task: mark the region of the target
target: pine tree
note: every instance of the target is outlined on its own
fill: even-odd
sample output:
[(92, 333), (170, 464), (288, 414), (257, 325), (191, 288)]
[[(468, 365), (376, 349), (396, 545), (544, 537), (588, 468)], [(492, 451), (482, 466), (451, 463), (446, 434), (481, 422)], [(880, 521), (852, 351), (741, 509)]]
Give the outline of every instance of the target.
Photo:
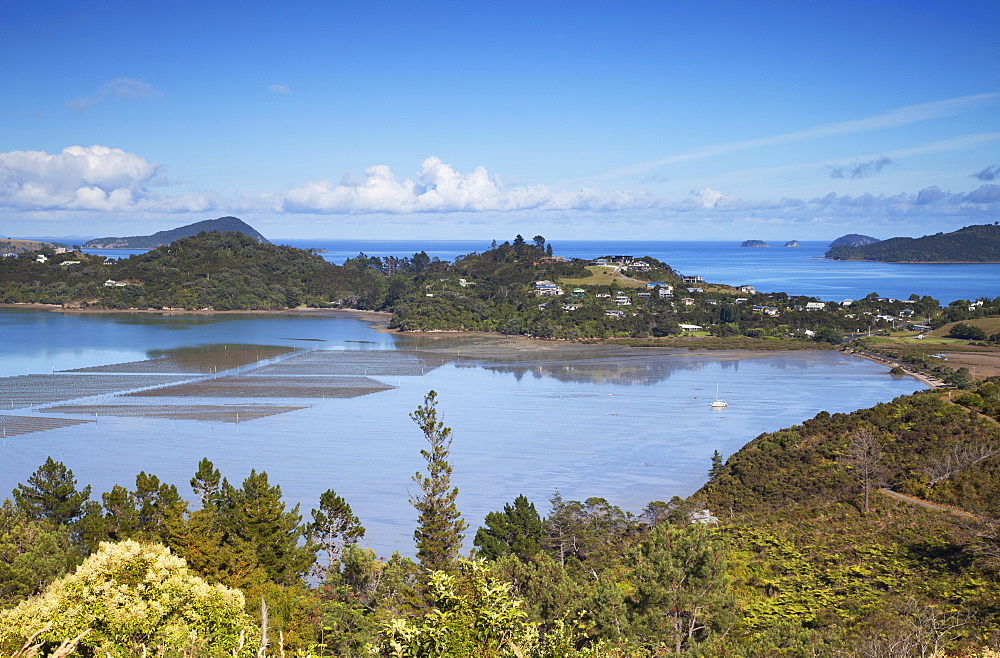
[(87, 486), (82, 490), (77, 490), (75, 478), (72, 471), (66, 468), (64, 464), (48, 457), (45, 463), (28, 478), (27, 484), (18, 484), (13, 494), (16, 505), (31, 518), (42, 518), (51, 520), (58, 524), (69, 525), (83, 514), (85, 504), (90, 497), (91, 487)]
[(410, 502), (418, 512), (418, 524), (414, 534), (418, 558), (422, 566), (429, 570), (446, 570), (450, 568), (458, 556), (467, 524), (463, 521), (455, 503), (458, 493), (457, 487), (452, 487), (450, 482), (452, 467), (448, 459), (451, 443), (451, 429), (446, 427), (437, 419), (436, 402), (436, 392), (432, 390), (425, 396), (423, 405), (417, 408), (410, 416), (423, 432), (430, 448), (420, 451), (427, 463), (427, 476), (417, 472), (412, 479), (420, 488), (420, 494), (410, 497)]
[(708, 473), (708, 477), (712, 479), (719, 475), (722, 471), (724, 464), (722, 456), (716, 449), (712, 455), (711, 462), (712, 465)]
[(502, 512), (489, 512), (485, 519), (485, 526), (478, 529), (473, 544), (479, 548), (478, 557), (489, 560), (496, 559), (502, 556), (512, 554), (525, 561), (541, 551), (542, 521), (533, 504), (522, 494), (515, 499), (513, 506), (507, 503)]
[(320, 507), (311, 511), (313, 521), (308, 527), (310, 535), (315, 543), (319, 545), (327, 554), (328, 564), (332, 566), (341, 557), (346, 546), (355, 543), (365, 535), (365, 529), (353, 513), (349, 504), (332, 490), (328, 490), (320, 495)]
[(199, 463), (197, 472), (190, 482), (191, 486), (194, 490), (200, 501), (203, 508), (207, 508), (213, 506), (219, 499), (221, 492), (221, 473), (208, 458), (203, 458)]
[(168, 485), (160, 482), (157, 476), (140, 472), (136, 477), (136, 488), (132, 495), (135, 502), (137, 513), (137, 526), (143, 538), (161, 540), (168, 518), (182, 516), (187, 510), (187, 503), (181, 498), (175, 485)]
[[(287, 512), (281, 497), (280, 485), (270, 486), (266, 472), (252, 471), (243, 483), (242, 488), (238, 489), (224, 482), (222, 494), (223, 498), (218, 510), (218, 521), (233, 545), (237, 547), (244, 542), (274, 583), (286, 585), (293, 584), (309, 571), (315, 560), (315, 546), (310, 542), (297, 504)], [(302, 537), (308, 540), (302, 545), (298, 544)]]

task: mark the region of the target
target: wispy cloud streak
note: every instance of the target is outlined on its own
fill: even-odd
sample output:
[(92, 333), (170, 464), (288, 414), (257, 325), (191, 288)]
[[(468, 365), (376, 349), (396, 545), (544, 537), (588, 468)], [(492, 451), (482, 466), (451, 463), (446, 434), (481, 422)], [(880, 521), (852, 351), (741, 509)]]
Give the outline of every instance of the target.
[(87, 97), (76, 99), (67, 103), (67, 108), (82, 111), (106, 100), (113, 99), (141, 99), (158, 98), (161, 94), (150, 83), (130, 78), (118, 78), (107, 82), (94, 93)]
[(898, 108), (877, 116), (825, 125), (801, 131), (755, 139), (709, 146), (662, 159), (645, 162), (609, 171), (594, 178), (600, 179), (624, 177), (643, 173), (659, 167), (712, 157), (728, 153), (840, 135), (852, 134), (901, 126), (958, 114), (1000, 99), (1000, 93), (973, 95)]

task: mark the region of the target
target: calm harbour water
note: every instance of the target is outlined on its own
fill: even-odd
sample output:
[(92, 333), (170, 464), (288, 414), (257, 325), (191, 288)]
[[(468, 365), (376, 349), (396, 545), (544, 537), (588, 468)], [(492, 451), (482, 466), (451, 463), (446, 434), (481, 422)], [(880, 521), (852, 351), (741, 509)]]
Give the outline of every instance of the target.
[[(708, 282), (735, 285), (750, 284), (762, 292), (783, 292), (816, 297), (824, 301), (859, 299), (875, 291), (881, 296), (905, 299), (912, 294), (928, 295), (946, 304), (958, 299), (993, 298), (1000, 295), (1000, 264), (904, 264), (830, 261), (823, 258), (829, 241), (801, 241), (798, 248), (783, 248), (784, 241), (773, 241), (771, 248), (742, 248), (737, 241), (564, 241), (554, 240), (554, 256), (590, 259), (608, 255), (652, 256), (686, 275), (702, 275)], [(450, 261), (461, 255), (489, 250), (491, 241), (316, 240), (286, 240), (274, 239), (275, 243), (304, 248), (324, 249), (323, 258), (338, 265), (362, 252), (370, 256), (408, 256), (424, 250), (430, 256)], [(130, 250), (90, 250), (95, 253), (118, 257), (143, 252)]]
[[(6, 495), (50, 456), (65, 463), (98, 496), (116, 484), (132, 485), (139, 470), (155, 474), (190, 496), (188, 483), (201, 457), (209, 457), (230, 481), (240, 482), (252, 468), (266, 471), (290, 503), (300, 502), (305, 515), (328, 487), (345, 497), (368, 529), (368, 541), (381, 555), (396, 550), (411, 555), (415, 514), (407, 501), (413, 473), (422, 469), (422, 437), (408, 416), (431, 388), (438, 392), (440, 417), (453, 431), (454, 482), (460, 488), (459, 505), (473, 532), (487, 514), (524, 493), (544, 513), (556, 488), (567, 500), (598, 496), (637, 513), (648, 501), (688, 495), (704, 483), (713, 450), (729, 455), (760, 433), (796, 424), (820, 411), (848, 412), (923, 388), (915, 379), (890, 376), (882, 366), (834, 352), (733, 354), (595, 349), (568, 355), (547, 350), (490, 358), (476, 357), (471, 347), (463, 353), (461, 339), (444, 337), (452, 347), (450, 361), (419, 374), (368, 376), (394, 388), (353, 398), (254, 400), (304, 408), (240, 423), (106, 416), (84, 424), (3, 438), (0, 448), (0, 495)], [(42, 404), (7, 403), (24, 374), (44, 375), (59, 383), (76, 376), (59, 371), (142, 360), (180, 348), (248, 344), (328, 351), (331, 358), (396, 359), (432, 339), (377, 333), (364, 321), (341, 315), (236, 314), (232, 315), (76, 314), (0, 308), (0, 415), (93, 420), (90, 415), (53, 413)], [(180, 405), (247, 403), (247, 399), (174, 399)], [(718, 386), (731, 406), (720, 411), (708, 408)], [(83, 400), (90, 403), (112, 403), (119, 399), (108, 393)]]

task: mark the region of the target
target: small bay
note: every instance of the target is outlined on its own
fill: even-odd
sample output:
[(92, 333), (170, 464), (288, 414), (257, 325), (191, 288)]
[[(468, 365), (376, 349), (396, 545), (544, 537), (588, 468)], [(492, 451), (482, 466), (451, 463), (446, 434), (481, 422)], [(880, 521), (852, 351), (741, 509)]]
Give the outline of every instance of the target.
[[(885, 367), (836, 352), (727, 353), (615, 348), (468, 335), (394, 335), (375, 331), (367, 321), (341, 313), (182, 314), (72, 313), (0, 308), (0, 415), (33, 419), (73, 419), (80, 424), (3, 437), (0, 447), (0, 496), (7, 495), (49, 456), (64, 462), (97, 496), (119, 483), (131, 487), (139, 470), (155, 474), (190, 496), (188, 483), (202, 457), (209, 457), (230, 481), (238, 483), (253, 469), (265, 470), (290, 503), (300, 503), (305, 515), (324, 490), (333, 489), (346, 498), (369, 531), (367, 540), (382, 555), (395, 550), (411, 555), (415, 515), (408, 502), (412, 475), (423, 468), (421, 434), (408, 417), (430, 389), (438, 391), (441, 418), (453, 431), (454, 482), (460, 489), (459, 506), (474, 531), (485, 515), (524, 493), (544, 512), (556, 488), (567, 500), (597, 496), (637, 513), (649, 501), (689, 495), (705, 481), (713, 450), (728, 456), (760, 433), (796, 424), (822, 411), (847, 412), (923, 388), (915, 379), (888, 375)], [(312, 383), (333, 380), (349, 382), (331, 396), (317, 394)], [(238, 380), (259, 385), (250, 393), (223, 383)], [(717, 384), (728, 408), (711, 409)], [(191, 394), (183, 382), (199, 383), (206, 394)], [(32, 401), (46, 391), (58, 393), (56, 401)]]

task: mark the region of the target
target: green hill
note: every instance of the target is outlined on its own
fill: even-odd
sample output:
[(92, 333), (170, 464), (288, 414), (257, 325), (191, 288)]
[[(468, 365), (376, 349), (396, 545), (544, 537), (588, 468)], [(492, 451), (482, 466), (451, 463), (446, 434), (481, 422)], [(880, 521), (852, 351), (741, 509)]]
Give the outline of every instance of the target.
[(169, 230), (162, 231), (146, 236), (114, 237), (96, 238), (85, 243), (83, 248), (98, 249), (112, 248), (139, 249), (150, 249), (163, 245), (169, 244), (179, 239), (194, 236), (204, 231), (213, 232), (235, 231), (248, 236), (262, 243), (269, 242), (259, 232), (238, 218), (229, 216), (216, 219), (200, 221), (195, 223)]
[(323, 307), (338, 304), (357, 307), (357, 290), (363, 288), (364, 273), (330, 264), (321, 257), (304, 250), (263, 242), (240, 232), (202, 232), (117, 262), (106, 260), (104, 256), (71, 253), (53, 256), (46, 262), (37, 262), (32, 253), (0, 259), (0, 302), (61, 304), (72, 307), (90, 307), (124, 309), (202, 309), (225, 310), (277, 309), (307, 305)]
[(939, 233), (919, 238), (897, 237), (871, 244), (859, 246), (834, 246), (826, 252), (825, 257), (837, 260), (866, 260), (888, 262), (1000, 262), (1000, 224), (993, 224), (969, 226), (950, 233)]

